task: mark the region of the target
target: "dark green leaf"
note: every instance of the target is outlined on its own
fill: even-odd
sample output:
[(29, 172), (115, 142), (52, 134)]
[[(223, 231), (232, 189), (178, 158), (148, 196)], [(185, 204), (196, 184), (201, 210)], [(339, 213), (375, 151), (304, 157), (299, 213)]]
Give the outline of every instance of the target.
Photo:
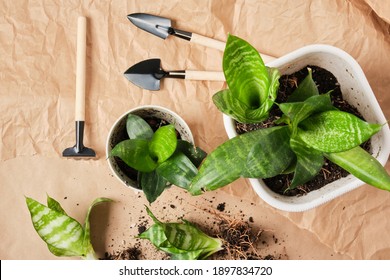
[(127, 118), (126, 125), (127, 133), (130, 139), (142, 139), (149, 140), (151, 139), (153, 135), (153, 131), (149, 124), (142, 118), (139, 116), (131, 114), (129, 114)]
[(139, 172), (138, 175), (138, 182), (140, 187), (143, 191), (149, 203), (153, 202), (160, 196), (167, 186), (168, 186), (169, 182), (155, 170), (154, 171), (146, 173), (147, 172)]
[(294, 154), (289, 145), (289, 131), (288, 127), (279, 127), (276, 129), (262, 129), (260, 134), (258, 132), (258, 138), (252, 142), (253, 146), (248, 155), (245, 168), (242, 170), (241, 175), (247, 178), (269, 178), (277, 175), (284, 171), (291, 163), (294, 158)]
[(182, 188), (188, 188), (193, 178), (194, 178), (198, 171), (194, 164), (190, 160), (190, 159), (180, 152), (176, 152), (174, 155), (164, 162), (160, 164), (156, 170), (158, 174), (166, 179), (166, 180), (175, 185)]
[(300, 123), (298, 130), (298, 135), (307, 145), (312, 147), (317, 150), (330, 153), (335, 152), (345, 151), (362, 144), (381, 129), (381, 125), (377, 124), (370, 124), (349, 113), (338, 111), (327, 111), (312, 116)]
[(161, 127), (155, 132), (149, 145), (149, 153), (153, 158), (157, 158), (158, 163), (161, 163), (168, 159), (174, 152), (176, 148), (177, 144), (177, 139), (175, 127), (172, 125), (167, 125)]
[(144, 172), (150, 172), (154, 170), (157, 166), (157, 164), (149, 154), (149, 141), (141, 139), (129, 139), (121, 142), (116, 145), (111, 151), (110, 156), (117, 156), (121, 158), (127, 165), (139, 171)]
[(304, 101), (308, 98), (318, 95), (319, 95), (319, 92), (317, 87), (313, 79), (312, 78), (312, 72), (311, 68), (308, 68), (308, 74), (305, 79), (301, 82), (288, 99), (287, 102), (300, 102)]
[(379, 161), (359, 146), (352, 149), (343, 152), (333, 153), (326, 153), (325, 156), (330, 160), (338, 165), (359, 179), (368, 184), (381, 189), (385, 190), (390, 191), (390, 176), (387, 172), (385, 168), (381, 165)]
[(206, 151), (205, 153), (201, 148), (195, 146), (187, 141), (182, 140), (178, 140), (176, 151), (177, 152), (181, 152), (188, 157), (195, 166), (198, 167), (207, 155)]
[(324, 158), (321, 152), (318, 151), (311, 148), (306, 145), (301, 141), (297, 139), (290, 139), (290, 145), (292, 149), (296, 155), (297, 159), (294, 172), (294, 176), (289, 189), (293, 189), (300, 185), (304, 184), (316, 176), (321, 169), (324, 163)]
[[(268, 129), (264, 129), (246, 133), (233, 138), (220, 145), (212, 152), (208, 155), (200, 167), (197, 175), (194, 179), (189, 189), (189, 192), (194, 195), (198, 195), (202, 193), (202, 190), (214, 190), (224, 186), (234, 181), (239, 178), (244, 174), (249, 175), (247, 170), (248, 166), (248, 156), (252, 150), (253, 146), (258, 143), (264, 143), (265, 146), (270, 145), (273, 140), (269, 135), (278, 130), (284, 130), (284, 133), (288, 131), (288, 127), (273, 127)], [(293, 157), (293, 152), (287, 153), (292, 157), (290, 158), (285, 158), (287, 167)], [(279, 161), (276, 156), (270, 156), (275, 157), (275, 161)], [(272, 162), (273, 158), (267, 160), (268, 162)]]

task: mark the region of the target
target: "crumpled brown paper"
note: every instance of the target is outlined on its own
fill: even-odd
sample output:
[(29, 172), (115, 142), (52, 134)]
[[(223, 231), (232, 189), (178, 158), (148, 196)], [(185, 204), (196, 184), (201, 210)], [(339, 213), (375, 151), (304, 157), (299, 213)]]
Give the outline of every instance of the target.
[[(360, 64), (387, 118), (390, 118), (390, 65), (390, 7), (379, 1), (364, 0), (310, 1), (259, 1), (229, 0), (222, 2), (213, 0), (189, 1), (106, 1), (32, 2), (16, 3), (8, 0), (0, 2), (0, 54), (2, 58), (0, 81), (0, 136), (0, 181), (2, 240), (0, 259), (54, 259), (33, 229), (24, 200), (24, 194), (45, 203), (46, 193), (60, 201), (69, 214), (82, 222), (90, 202), (98, 196), (110, 197), (117, 202), (106, 205), (99, 205), (92, 215), (93, 244), (100, 254), (130, 245), (137, 233), (136, 225), (145, 214), (143, 208), (146, 201), (143, 196), (125, 188), (111, 174), (106, 163), (105, 144), (108, 131), (116, 119), (127, 110), (140, 105), (153, 104), (167, 107), (182, 115), (192, 130), (197, 144), (208, 152), (227, 139), (222, 122), (222, 116), (211, 101), (212, 94), (226, 87), (224, 82), (190, 81), (164, 79), (161, 91), (152, 92), (138, 88), (124, 78), (123, 72), (137, 62), (150, 58), (161, 58), (163, 68), (167, 70), (188, 69), (221, 71), (222, 52), (193, 44), (173, 37), (163, 40), (138, 29), (127, 20), (126, 14), (144, 12), (171, 18), (174, 27), (222, 40), (232, 33), (249, 41), (261, 52), (277, 57), (308, 44), (319, 43), (334, 45), (350, 53)], [(209, 214), (199, 209), (214, 208), (220, 203), (226, 203), (226, 212), (232, 216), (245, 215), (254, 219), (256, 226), (267, 228), (282, 240), (276, 249), (292, 259), (390, 259), (390, 236), (386, 234), (390, 221), (390, 194), (367, 186), (362, 187), (315, 209), (302, 213), (288, 213), (274, 209), (258, 198), (246, 180), (241, 179), (227, 187), (195, 198), (173, 186), (152, 206), (154, 213), (171, 221), (184, 215), (186, 219), (202, 219)], [(87, 16), (87, 87), (85, 145), (94, 149), (99, 157), (93, 160), (77, 160), (62, 158), (62, 150), (75, 144), (74, 119), (76, 32), (78, 15)]]

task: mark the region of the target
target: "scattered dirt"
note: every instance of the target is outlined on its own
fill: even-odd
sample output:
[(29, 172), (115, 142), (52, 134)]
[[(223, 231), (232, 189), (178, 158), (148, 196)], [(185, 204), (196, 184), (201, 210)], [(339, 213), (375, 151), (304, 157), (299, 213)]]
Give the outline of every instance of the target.
[[(288, 259), (288, 255), (285, 253), (284, 242), (279, 240), (271, 230), (261, 228), (257, 228), (252, 217), (248, 217), (240, 211), (240, 215), (233, 217), (225, 208), (227, 203), (223, 202), (218, 204), (215, 208), (203, 209), (197, 209), (205, 214), (208, 220), (201, 223), (192, 221), (197, 227), (210, 236), (222, 239), (224, 249), (210, 256), (209, 259), (220, 260), (261, 260)], [(111, 253), (105, 252), (104, 260), (130, 260), (153, 259), (170, 259), (170, 255), (157, 250), (149, 241), (135, 238), (135, 243), (129, 246), (122, 246), (123, 248)], [(149, 217), (142, 216), (139, 220), (139, 222), (135, 227), (139, 234), (146, 230), (151, 225)], [(175, 209), (169, 206), (165, 208)], [(276, 245), (279, 249), (274, 249)]]
[[(291, 95), (298, 85), (308, 74), (307, 68), (312, 68), (312, 76), (319, 90), (320, 94), (326, 93), (332, 90), (331, 95), (332, 102), (335, 107), (343, 111), (351, 113), (362, 119), (363, 118), (356, 108), (346, 102), (343, 98), (339, 83), (334, 75), (325, 69), (315, 66), (308, 66), (293, 74), (280, 76), (280, 85), (277, 98), (276, 103), (286, 102), (288, 97)], [(320, 188), (332, 182), (348, 175), (349, 173), (337, 165), (325, 159), (323, 167), (317, 176), (305, 184), (300, 186), (293, 190), (287, 190), (293, 178), (293, 174), (286, 174), (280, 175), (270, 178), (264, 179), (264, 181), (270, 189), (279, 194), (290, 196), (296, 196), (303, 195), (309, 192)], [(268, 119), (262, 122), (254, 124), (248, 124), (236, 123), (236, 129), (237, 133), (241, 134), (263, 128), (275, 126), (274, 121), (280, 118), (283, 115), (278, 106), (274, 105), (271, 109)], [(366, 150), (370, 150), (370, 141), (368, 141), (361, 146)]]

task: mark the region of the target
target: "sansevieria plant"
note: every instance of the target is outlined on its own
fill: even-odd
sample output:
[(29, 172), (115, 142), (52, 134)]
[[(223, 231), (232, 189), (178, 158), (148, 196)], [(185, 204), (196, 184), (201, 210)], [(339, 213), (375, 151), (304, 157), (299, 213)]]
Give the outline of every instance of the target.
[(324, 93), (319, 93), (310, 71), (307, 77), (299, 84), (297, 88), (285, 103), (276, 104), (275, 99), (278, 88), (278, 71), (265, 66), (259, 54), (250, 44), (235, 36), (229, 36), (223, 59), (223, 68), (229, 89), (216, 93), (213, 98), (215, 104), (224, 113), (241, 122), (247, 123), (255, 121), (259, 122), (265, 117), (272, 106), (278, 106), (283, 114), (281, 118), (275, 122), (275, 126), (246, 133), (235, 137), (222, 144), (208, 155), (201, 166), (189, 189), (192, 194), (197, 195), (206, 190), (214, 190), (230, 183), (241, 177), (248, 178), (270, 178), (279, 174), (294, 173), (293, 179), (288, 189), (292, 189), (309, 181), (319, 172), (324, 163), (325, 157), (366, 183), (378, 188), (390, 191), (390, 176), (380, 163), (360, 146), (373, 135), (381, 130), (383, 124), (376, 124), (368, 123), (349, 113), (341, 111), (333, 107), (330, 97), (330, 92)]
[(31, 217), (33, 225), (38, 234), (47, 245), (50, 252), (56, 256), (76, 256), (85, 259), (97, 259), (96, 255), (90, 240), (90, 227), (89, 218), (92, 208), (98, 204), (104, 202), (109, 202), (113, 200), (106, 198), (98, 198), (93, 201), (88, 210), (83, 227), (78, 221), (67, 215), (67, 214), (59, 202), (47, 195), (47, 206), (44, 205), (29, 197), (26, 197), (26, 201)]

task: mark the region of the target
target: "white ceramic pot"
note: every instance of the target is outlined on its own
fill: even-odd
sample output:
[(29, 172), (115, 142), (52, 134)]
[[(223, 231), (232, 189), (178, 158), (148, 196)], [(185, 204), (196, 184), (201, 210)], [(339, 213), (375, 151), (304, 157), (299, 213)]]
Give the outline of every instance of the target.
[(109, 157), (110, 152), (116, 144), (128, 138), (126, 130), (126, 122), (128, 114), (132, 113), (141, 117), (155, 117), (164, 120), (169, 123), (174, 125), (180, 135), (182, 140), (185, 140), (193, 144), (194, 142), (193, 136), (189, 127), (185, 121), (176, 113), (166, 108), (153, 105), (148, 105), (146, 106), (142, 106), (129, 110), (117, 119), (109, 132), (106, 144), (106, 152), (108, 164), (113, 174), (117, 178), (126, 186), (132, 188), (137, 191), (142, 191), (138, 186), (137, 181), (125, 171), (126, 167), (124, 167), (116, 157)]
[[(324, 45), (308, 45), (271, 62), (266, 66), (278, 68), (282, 74), (291, 74), (309, 65), (319, 66), (331, 72), (337, 79), (339, 83), (343, 94), (343, 98), (352, 105), (356, 107), (363, 116), (369, 122), (383, 124), (387, 122), (371, 88), (359, 64), (348, 54), (344, 51), (335, 47)], [(274, 192), (269, 189), (262, 180), (256, 179), (249, 179), (252, 186), (258, 195), (265, 201), (272, 206), (281, 210), (293, 212), (305, 211), (318, 206), (335, 198), (364, 184), (363, 182), (352, 175), (348, 175), (321, 188), (302, 196), (296, 196), (290, 197), (281, 195)], [(383, 126), (382, 130), (371, 138), (371, 154), (384, 166), (388, 159), (390, 151), (390, 133), (388, 124)], [(224, 123), (229, 139), (237, 136), (235, 129), (235, 121), (228, 116), (224, 114)]]

